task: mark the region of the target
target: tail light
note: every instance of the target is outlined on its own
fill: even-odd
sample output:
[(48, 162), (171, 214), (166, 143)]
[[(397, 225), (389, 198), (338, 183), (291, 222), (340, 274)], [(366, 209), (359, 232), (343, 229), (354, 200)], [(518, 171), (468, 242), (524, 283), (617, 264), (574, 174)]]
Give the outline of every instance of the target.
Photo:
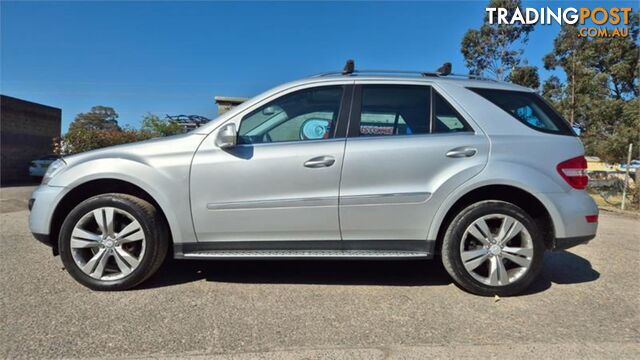
[(585, 156), (580, 156), (562, 162), (557, 165), (557, 171), (566, 182), (572, 187), (576, 189), (586, 189), (588, 182), (588, 178), (586, 170), (587, 168), (587, 162)]

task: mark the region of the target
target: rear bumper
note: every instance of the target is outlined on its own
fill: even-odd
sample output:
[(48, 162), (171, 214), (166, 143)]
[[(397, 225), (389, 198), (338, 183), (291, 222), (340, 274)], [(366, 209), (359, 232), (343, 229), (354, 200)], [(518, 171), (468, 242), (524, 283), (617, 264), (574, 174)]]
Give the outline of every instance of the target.
[(554, 251), (565, 250), (581, 244), (585, 244), (594, 238), (595, 238), (595, 234), (591, 235), (581, 236), (574, 237), (560, 238), (555, 238), (553, 242), (552, 249)]
[(591, 196), (584, 191), (578, 190), (572, 190), (565, 193), (543, 193), (544, 196), (543, 203), (549, 212), (554, 225), (555, 235), (558, 243), (568, 243), (573, 240), (560, 240), (563, 239), (588, 239), (583, 241), (587, 241), (595, 237), (598, 225), (598, 222), (591, 222), (587, 221), (587, 216), (598, 215), (599, 211), (597, 206)]

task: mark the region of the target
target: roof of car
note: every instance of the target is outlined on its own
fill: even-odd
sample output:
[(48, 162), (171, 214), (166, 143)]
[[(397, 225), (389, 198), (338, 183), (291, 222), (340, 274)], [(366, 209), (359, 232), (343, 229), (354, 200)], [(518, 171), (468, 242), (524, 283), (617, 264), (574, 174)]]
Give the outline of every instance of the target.
[(415, 76), (410, 75), (414, 72), (407, 72), (398, 74), (377, 74), (373, 75), (356, 73), (343, 75), (339, 73), (330, 73), (311, 76), (294, 82), (305, 83), (326, 80), (343, 80), (348, 79), (364, 81), (378, 81), (385, 82), (389, 81), (394, 82), (421, 82), (433, 84), (434, 83), (446, 83), (458, 85), (464, 87), (488, 88), (518, 91), (525, 91), (530, 92), (534, 90), (518, 85), (506, 82), (482, 78), (468, 77), (465, 75), (453, 75), (445, 76), (433, 75), (421, 76), (417, 71)]

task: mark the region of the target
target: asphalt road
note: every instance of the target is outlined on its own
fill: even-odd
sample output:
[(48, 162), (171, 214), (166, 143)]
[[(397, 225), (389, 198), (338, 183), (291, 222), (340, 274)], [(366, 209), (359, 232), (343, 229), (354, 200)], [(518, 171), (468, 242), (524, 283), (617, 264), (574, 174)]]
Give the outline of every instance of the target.
[(332, 358), (365, 358), (369, 359), (446, 357), (571, 358), (640, 358), (640, 219), (602, 212), (598, 237), (590, 243), (568, 251), (547, 254), (542, 275), (526, 295), (498, 300), (470, 295), (455, 287), (440, 264), (433, 262), (217, 262), (173, 261), (164, 266), (160, 272), (136, 290), (112, 293), (93, 292), (74, 282), (48, 248), (36, 242), (28, 232), (26, 202), (32, 188), (1, 188), (0, 225), (0, 358), (94, 357), (166, 357), (262, 359)]

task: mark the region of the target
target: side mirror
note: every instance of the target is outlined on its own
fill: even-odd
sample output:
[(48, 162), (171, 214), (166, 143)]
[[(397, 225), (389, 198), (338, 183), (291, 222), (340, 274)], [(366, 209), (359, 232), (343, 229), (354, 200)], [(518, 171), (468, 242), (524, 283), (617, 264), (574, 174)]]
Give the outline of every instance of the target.
[(237, 135), (236, 126), (233, 122), (224, 126), (218, 133), (215, 142), (216, 146), (222, 149), (229, 149), (235, 147), (237, 142)]

